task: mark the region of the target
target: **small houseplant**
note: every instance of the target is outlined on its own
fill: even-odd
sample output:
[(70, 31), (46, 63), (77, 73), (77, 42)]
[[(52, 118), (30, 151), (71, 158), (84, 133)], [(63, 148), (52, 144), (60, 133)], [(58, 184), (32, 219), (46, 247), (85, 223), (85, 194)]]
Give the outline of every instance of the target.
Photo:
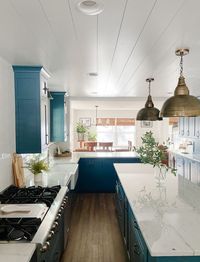
[(94, 132), (88, 131), (88, 141), (97, 141), (97, 134)]
[(153, 165), (153, 167), (157, 167), (161, 170), (160, 171), (164, 168), (165, 171), (169, 170), (169, 168), (174, 175), (176, 174), (176, 169), (172, 168), (170, 168), (167, 164), (168, 161), (167, 146), (157, 143), (154, 137), (153, 138), (153, 134), (150, 130), (150, 132), (146, 132), (142, 138), (141, 136), (142, 142), (142, 146), (138, 148), (135, 148), (135, 150), (138, 154), (140, 156), (141, 162), (146, 163)]
[(85, 125), (80, 122), (78, 122), (76, 126), (76, 131), (78, 135), (78, 139), (79, 141), (84, 140), (85, 133), (89, 130), (88, 129)]
[(38, 156), (35, 156), (28, 161), (26, 162), (26, 166), (34, 175), (34, 180), (37, 181), (41, 180), (41, 175), (42, 171), (48, 171), (49, 169), (48, 163), (47, 163), (45, 159), (41, 159), (40, 156), (41, 155), (36, 155)]

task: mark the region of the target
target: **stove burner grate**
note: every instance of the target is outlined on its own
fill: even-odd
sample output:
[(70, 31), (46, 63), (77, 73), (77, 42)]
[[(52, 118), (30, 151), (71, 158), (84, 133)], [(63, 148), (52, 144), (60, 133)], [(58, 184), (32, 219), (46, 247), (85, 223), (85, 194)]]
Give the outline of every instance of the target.
[(1, 195), (0, 193), (0, 202), (3, 204), (19, 204), (38, 203), (44, 203), (49, 207), (50, 207), (54, 200), (61, 187), (60, 186), (48, 187), (44, 188), (40, 187), (36, 187), (20, 188), (14, 186), (10, 186), (9, 188), (5, 190)]
[(37, 218), (3, 218), (1, 219), (0, 220), (0, 240), (13, 241), (13, 240), (18, 241), (22, 240), (27, 241), (31, 241), (33, 238), (38, 229), (40, 224), (41, 224), (41, 219)]

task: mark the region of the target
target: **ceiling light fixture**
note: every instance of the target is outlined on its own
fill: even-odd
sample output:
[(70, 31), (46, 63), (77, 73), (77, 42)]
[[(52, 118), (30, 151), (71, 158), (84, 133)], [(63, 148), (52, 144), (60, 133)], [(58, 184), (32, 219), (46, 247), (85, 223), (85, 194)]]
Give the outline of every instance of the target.
[(150, 86), (152, 81), (154, 81), (154, 78), (147, 78), (146, 80), (149, 84), (148, 89), (149, 87), (149, 94), (147, 100), (145, 104), (145, 108), (140, 109), (137, 115), (136, 120), (152, 121), (161, 120), (163, 119), (159, 117), (159, 115), (160, 111), (156, 108), (154, 106), (151, 95), (151, 91)]
[(189, 53), (189, 49), (177, 49), (175, 53), (178, 56), (180, 56), (180, 74), (177, 87), (176, 88), (174, 92), (174, 96), (173, 96), (166, 100), (162, 107), (160, 114), (161, 117), (169, 117), (194, 116), (199, 116), (200, 114), (200, 101), (197, 97), (189, 95), (189, 90), (187, 86), (186, 87), (185, 79), (183, 75), (183, 56), (188, 54)]
[(98, 73), (96, 72), (91, 72), (87, 74), (90, 76), (95, 77), (99, 76), (98, 75)]
[(95, 0), (97, 1), (91, 0), (86, 0), (84, 1), (80, 1), (77, 3), (77, 7), (79, 10), (80, 11), (86, 15), (96, 15), (100, 14), (103, 10), (103, 5), (100, 0)]

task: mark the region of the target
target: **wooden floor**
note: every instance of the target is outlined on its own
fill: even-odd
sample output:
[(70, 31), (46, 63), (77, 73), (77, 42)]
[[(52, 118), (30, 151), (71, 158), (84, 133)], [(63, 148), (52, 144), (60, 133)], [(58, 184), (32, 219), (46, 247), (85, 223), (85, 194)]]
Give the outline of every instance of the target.
[(126, 252), (125, 252), (115, 211), (114, 198), (114, 194), (79, 194), (73, 211), (72, 218), (72, 223), (69, 236), (69, 240), (68, 245), (64, 253), (61, 261), (64, 262), (127, 262)]

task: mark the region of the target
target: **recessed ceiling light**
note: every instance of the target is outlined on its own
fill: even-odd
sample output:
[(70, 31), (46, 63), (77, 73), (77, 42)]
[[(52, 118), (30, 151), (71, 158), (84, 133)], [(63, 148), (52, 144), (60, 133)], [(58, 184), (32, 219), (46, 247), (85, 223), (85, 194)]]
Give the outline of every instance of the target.
[(167, 92), (167, 94), (171, 95), (172, 94), (174, 93), (172, 92)]
[(90, 76), (96, 76), (94, 77), (98, 76), (98, 73), (97, 72), (91, 72), (87, 74)]
[(97, 95), (99, 93), (97, 92), (91, 92), (92, 95)]
[(100, 0), (95, 0), (97, 1), (91, 0), (87, 0), (83, 1), (79, 1), (77, 4), (77, 8), (83, 13), (87, 15), (95, 15), (100, 14), (103, 10), (103, 5)]

